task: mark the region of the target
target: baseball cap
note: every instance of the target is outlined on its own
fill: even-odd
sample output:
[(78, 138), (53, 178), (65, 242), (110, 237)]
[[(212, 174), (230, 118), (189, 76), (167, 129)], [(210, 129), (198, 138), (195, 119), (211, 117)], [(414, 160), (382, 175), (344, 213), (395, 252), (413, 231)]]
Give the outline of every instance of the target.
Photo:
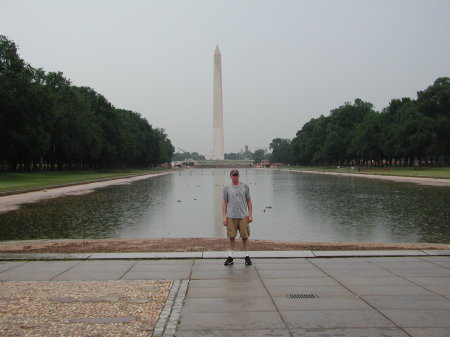
[(236, 169), (234, 169), (230, 171), (230, 176), (233, 175), (239, 175), (239, 171)]

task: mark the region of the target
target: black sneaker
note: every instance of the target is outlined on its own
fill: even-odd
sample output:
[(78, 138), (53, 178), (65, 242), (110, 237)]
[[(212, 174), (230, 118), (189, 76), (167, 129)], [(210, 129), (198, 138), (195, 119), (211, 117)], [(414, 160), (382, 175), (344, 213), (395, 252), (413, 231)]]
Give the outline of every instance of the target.
[(225, 262), (224, 265), (230, 265), (234, 264), (233, 259), (233, 258), (229, 256)]
[(249, 256), (246, 256), (245, 259), (245, 265), (252, 265), (252, 264), (251, 260)]

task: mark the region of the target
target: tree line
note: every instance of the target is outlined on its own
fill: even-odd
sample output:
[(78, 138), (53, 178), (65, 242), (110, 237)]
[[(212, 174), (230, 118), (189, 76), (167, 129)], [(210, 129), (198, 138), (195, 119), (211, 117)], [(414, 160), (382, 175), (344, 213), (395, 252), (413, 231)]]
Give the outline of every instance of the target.
[(172, 158), (173, 161), (184, 161), (192, 159), (193, 160), (206, 160), (205, 156), (198, 154), (200, 153), (195, 152), (189, 153), (191, 152), (175, 152)]
[(450, 153), (450, 78), (442, 77), (435, 80), (434, 84), (424, 90), (417, 93), (417, 99), (405, 98), (391, 100), (390, 104), (380, 112), (375, 111), (371, 103), (356, 99), (353, 104), (348, 102), (334, 110), (326, 117), (322, 115), (318, 118), (313, 118), (303, 126), (292, 140), (279, 138), (273, 139), (270, 145), (273, 162), (288, 163), (304, 165), (345, 165), (370, 166), (449, 165)]
[(163, 129), (154, 128), (139, 113), (114, 107), (105, 97), (90, 88), (73, 86), (69, 80), (64, 77), (62, 72), (46, 72), (41, 69), (35, 69), (19, 57), (16, 44), (0, 34), (0, 170), (45, 170), (123, 168), (146, 168), (170, 161), (174, 152), (174, 148)]
[[(270, 160), (270, 155), (265, 149), (259, 149), (254, 152), (249, 151), (237, 153), (224, 153), (224, 160), (253, 160), (256, 164), (261, 162), (263, 160)], [(205, 156), (201, 155), (196, 152), (178, 152), (174, 154), (172, 161), (183, 161), (192, 159), (193, 160), (206, 160)]]
[(258, 149), (253, 152), (248, 150), (248, 151), (240, 153), (226, 153), (224, 154), (224, 158), (230, 160), (253, 160), (255, 164), (261, 163), (262, 160), (268, 160), (270, 159), (270, 155), (266, 150), (262, 149)]

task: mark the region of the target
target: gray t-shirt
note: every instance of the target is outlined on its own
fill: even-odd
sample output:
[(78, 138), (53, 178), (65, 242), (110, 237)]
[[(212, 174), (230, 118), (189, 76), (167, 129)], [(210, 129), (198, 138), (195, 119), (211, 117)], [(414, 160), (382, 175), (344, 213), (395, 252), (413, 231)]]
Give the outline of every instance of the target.
[(247, 200), (250, 199), (250, 194), (249, 187), (244, 183), (240, 182), (239, 186), (234, 186), (231, 184), (224, 187), (223, 192), (223, 200), (228, 202), (227, 206), (227, 210), (226, 214), (227, 218), (244, 218), (248, 217), (248, 209)]

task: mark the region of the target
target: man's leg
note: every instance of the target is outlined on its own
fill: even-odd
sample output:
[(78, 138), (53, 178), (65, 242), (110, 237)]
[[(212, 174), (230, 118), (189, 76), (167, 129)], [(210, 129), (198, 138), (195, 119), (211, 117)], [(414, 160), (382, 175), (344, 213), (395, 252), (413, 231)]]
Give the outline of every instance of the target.
[(227, 259), (224, 264), (225, 265), (232, 265), (233, 263), (233, 253), (235, 246), (235, 242), (236, 230), (234, 221), (232, 219), (228, 219), (227, 233), (228, 239), (228, 250), (229, 250)]
[(243, 246), (245, 253), (245, 264), (248, 265), (252, 265), (252, 262), (249, 256), (248, 249), (248, 238), (242, 238)]
[(232, 252), (233, 250), (234, 252), (235, 246), (235, 238), (229, 238), (228, 243), (228, 250)]
[(244, 252), (246, 252), (247, 254), (248, 250), (248, 238), (243, 238), (242, 240)]
[(250, 235), (250, 231), (249, 224), (248, 225), (247, 219), (242, 219), (241, 222), (242, 222), (241, 227), (241, 234), (244, 252), (245, 252), (245, 264), (248, 265), (252, 265), (252, 262), (249, 256), (249, 252), (248, 249), (249, 243), (248, 245), (249, 240), (248, 239)]
[(230, 238), (232, 237), (228, 238), (228, 250), (229, 248), (228, 256), (224, 264), (225, 265), (231, 265), (234, 263), (233, 260), (233, 253), (235, 245), (235, 238)]

